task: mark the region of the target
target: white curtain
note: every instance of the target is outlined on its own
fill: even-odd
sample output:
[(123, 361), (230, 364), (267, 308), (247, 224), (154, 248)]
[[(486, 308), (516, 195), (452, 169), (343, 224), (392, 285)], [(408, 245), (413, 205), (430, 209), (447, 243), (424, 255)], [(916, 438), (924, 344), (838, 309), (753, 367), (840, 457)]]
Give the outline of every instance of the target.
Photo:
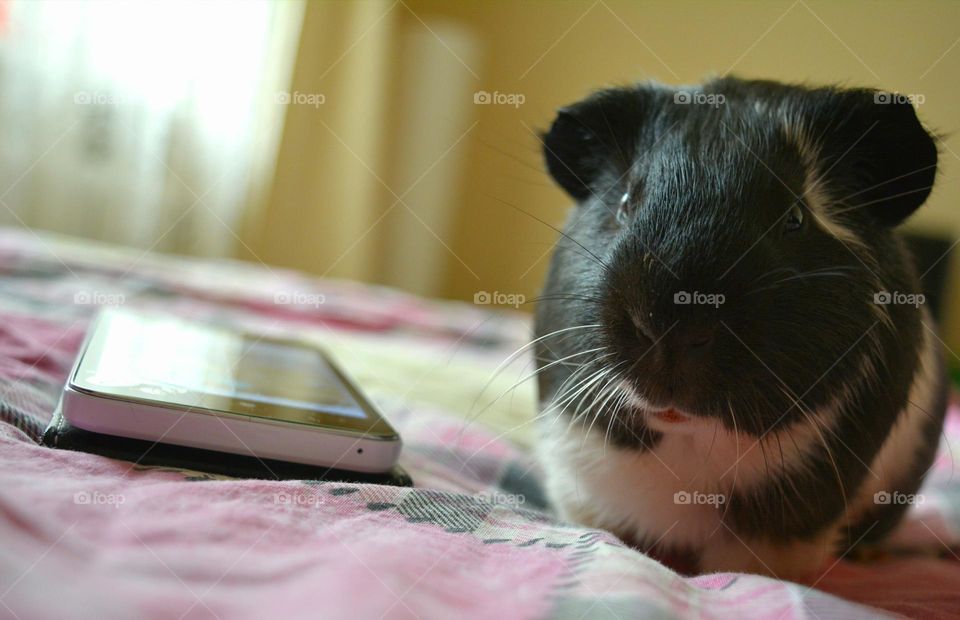
[(279, 36), (291, 36), (287, 16), (270, 2), (121, 2), (12, 0), (6, 4), (7, 19), (0, 29), (0, 223), (80, 235), (144, 248), (204, 255), (233, 255), (253, 182), (266, 171), (261, 149), (271, 149), (269, 132), (262, 129), (284, 113), (267, 84), (287, 67), (276, 67)]

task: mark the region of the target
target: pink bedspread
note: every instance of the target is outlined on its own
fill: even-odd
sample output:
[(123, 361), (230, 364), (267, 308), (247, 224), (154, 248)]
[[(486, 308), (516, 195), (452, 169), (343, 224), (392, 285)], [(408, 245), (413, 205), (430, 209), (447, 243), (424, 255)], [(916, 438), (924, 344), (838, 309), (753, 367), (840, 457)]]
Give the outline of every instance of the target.
[[(341, 283), (321, 283), (252, 266), (138, 258), (138, 253), (107, 255), (20, 233), (0, 233), (0, 550), (0, 617), (20, 618), (426, 618), (864, 618), (896, 613), (925, 618), (946, 618), (960, 615), (960, 564), (957, 557), (960, 493), (949, 448), (960, 445), (960, 411), (952, 411), (940, 461), (895, 541), (909, 553), (862, 564), (843, 559), (833, 563), (816, 583), (801, 585), (748, 575), (722, 574), (683, 578), (604, 532), (559, 522), (542, 503), (537, 470), (527, 455), (475, 424), (468, 426), (441, 411), (412, 410), (394, 402), (381, 402), (406, 438), (402, 462), (418, 484), (414, 489), (307, 481), (283, 482), (234, 480), (186, 471), (144, 467), (92, 455), (41, 448), (35, 441), (52, 412), (60, 388), (96, 303), (140, 304), (272, 329), (346, 329), (376, 331), (385, 339), (414, 334), (427, 346), (459, 339), (465, 350), (495, 364), (522, 343), (525, 326), (520, 317), (491, 317), (470, 305), (428, 302), (386, 290)], [(275, 294), (286, 289), (325, 295), (324, 304), (277, 304)]]

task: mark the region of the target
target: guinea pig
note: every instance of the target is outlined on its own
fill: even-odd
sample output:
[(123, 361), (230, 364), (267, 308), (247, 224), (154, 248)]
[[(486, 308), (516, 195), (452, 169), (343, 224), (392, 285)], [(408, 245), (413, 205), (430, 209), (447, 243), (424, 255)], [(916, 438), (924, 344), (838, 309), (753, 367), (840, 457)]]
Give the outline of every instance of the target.
[(547, 494), (563, 518), (611, 531), (655, 556), (686, 558), (694, 572), (743, 571), (803, 580), (855, 548), (879, 546), (913, 501), (935, 454), (945, 415), (947, 385), (939, 340), (910, 254), (895, 228), (927, 200), (936, 175), (938, 148), (904, 96), (869, 89), (819, 88), (722, 77), (688, 89), (649, 83), (603, 90), (560, 110), (542, 139), (546, 167), (555, 182), (575, 201), (555, 249), (534, 321), (539, 397), (537, 453), (545, 471)]

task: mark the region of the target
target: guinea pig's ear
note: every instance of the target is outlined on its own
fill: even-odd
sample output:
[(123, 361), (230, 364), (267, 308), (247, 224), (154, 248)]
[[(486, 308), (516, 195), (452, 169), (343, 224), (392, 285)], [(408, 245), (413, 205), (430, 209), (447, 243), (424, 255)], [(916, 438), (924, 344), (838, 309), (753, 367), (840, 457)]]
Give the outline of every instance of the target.
[(601, 91), (576, 104), (560, 109), (550, 129), (541, 136), (547, 170), (559, 186), (579, 202), (610, 188), (603, 187), (603, 180), (613, 181), (622, 177), (630, 167), (636, 155), (636, 148), (647, 107), (645, 89), (640, 87), (612, 89)]
[(841, 209), (867, 213), (885, 226), (895, 226), (914, 212), (929, 196), (936, 173), (938, 154), (934, 140), (921, 124), (910, 101), (901, 95), (865, 89), (837, 90), (813, 92), (813, 133), (819, 137), (815, 158), (820, 171), (826, 173), (826, 182), (835, 188)]

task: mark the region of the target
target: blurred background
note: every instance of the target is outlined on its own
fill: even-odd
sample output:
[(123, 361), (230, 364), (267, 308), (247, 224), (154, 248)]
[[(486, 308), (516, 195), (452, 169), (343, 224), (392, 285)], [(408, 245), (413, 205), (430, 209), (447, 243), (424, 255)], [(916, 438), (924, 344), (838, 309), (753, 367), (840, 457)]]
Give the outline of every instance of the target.
[(421, 294), (470, 301), (483, 292), (532, 299), (540, 286), (557, 233), (515, 207), (559, 226), (570, 203), (544, 174), (536, 132), (549, 126), (555, 109), (603, 86), (649, 79), (678, 85), (729, 73), (747, 77), (877, 87), (911, 95), (925, 124), (943, 135), (939, 181), (926, 207), (909, 224), (927, 287), (935, 295), (948, 343), (960, 351), (960, 275), (952, 248), (960, 232), (960, 2), (707, 1), (623, 2), (615, 0), (441, 2), (409, 0), (234, 2), (124, 2), (0, 0), (0, 224), (51, 231), (162, 252), (240, 259), (306, 271), (318, 275), (381, 283)]

